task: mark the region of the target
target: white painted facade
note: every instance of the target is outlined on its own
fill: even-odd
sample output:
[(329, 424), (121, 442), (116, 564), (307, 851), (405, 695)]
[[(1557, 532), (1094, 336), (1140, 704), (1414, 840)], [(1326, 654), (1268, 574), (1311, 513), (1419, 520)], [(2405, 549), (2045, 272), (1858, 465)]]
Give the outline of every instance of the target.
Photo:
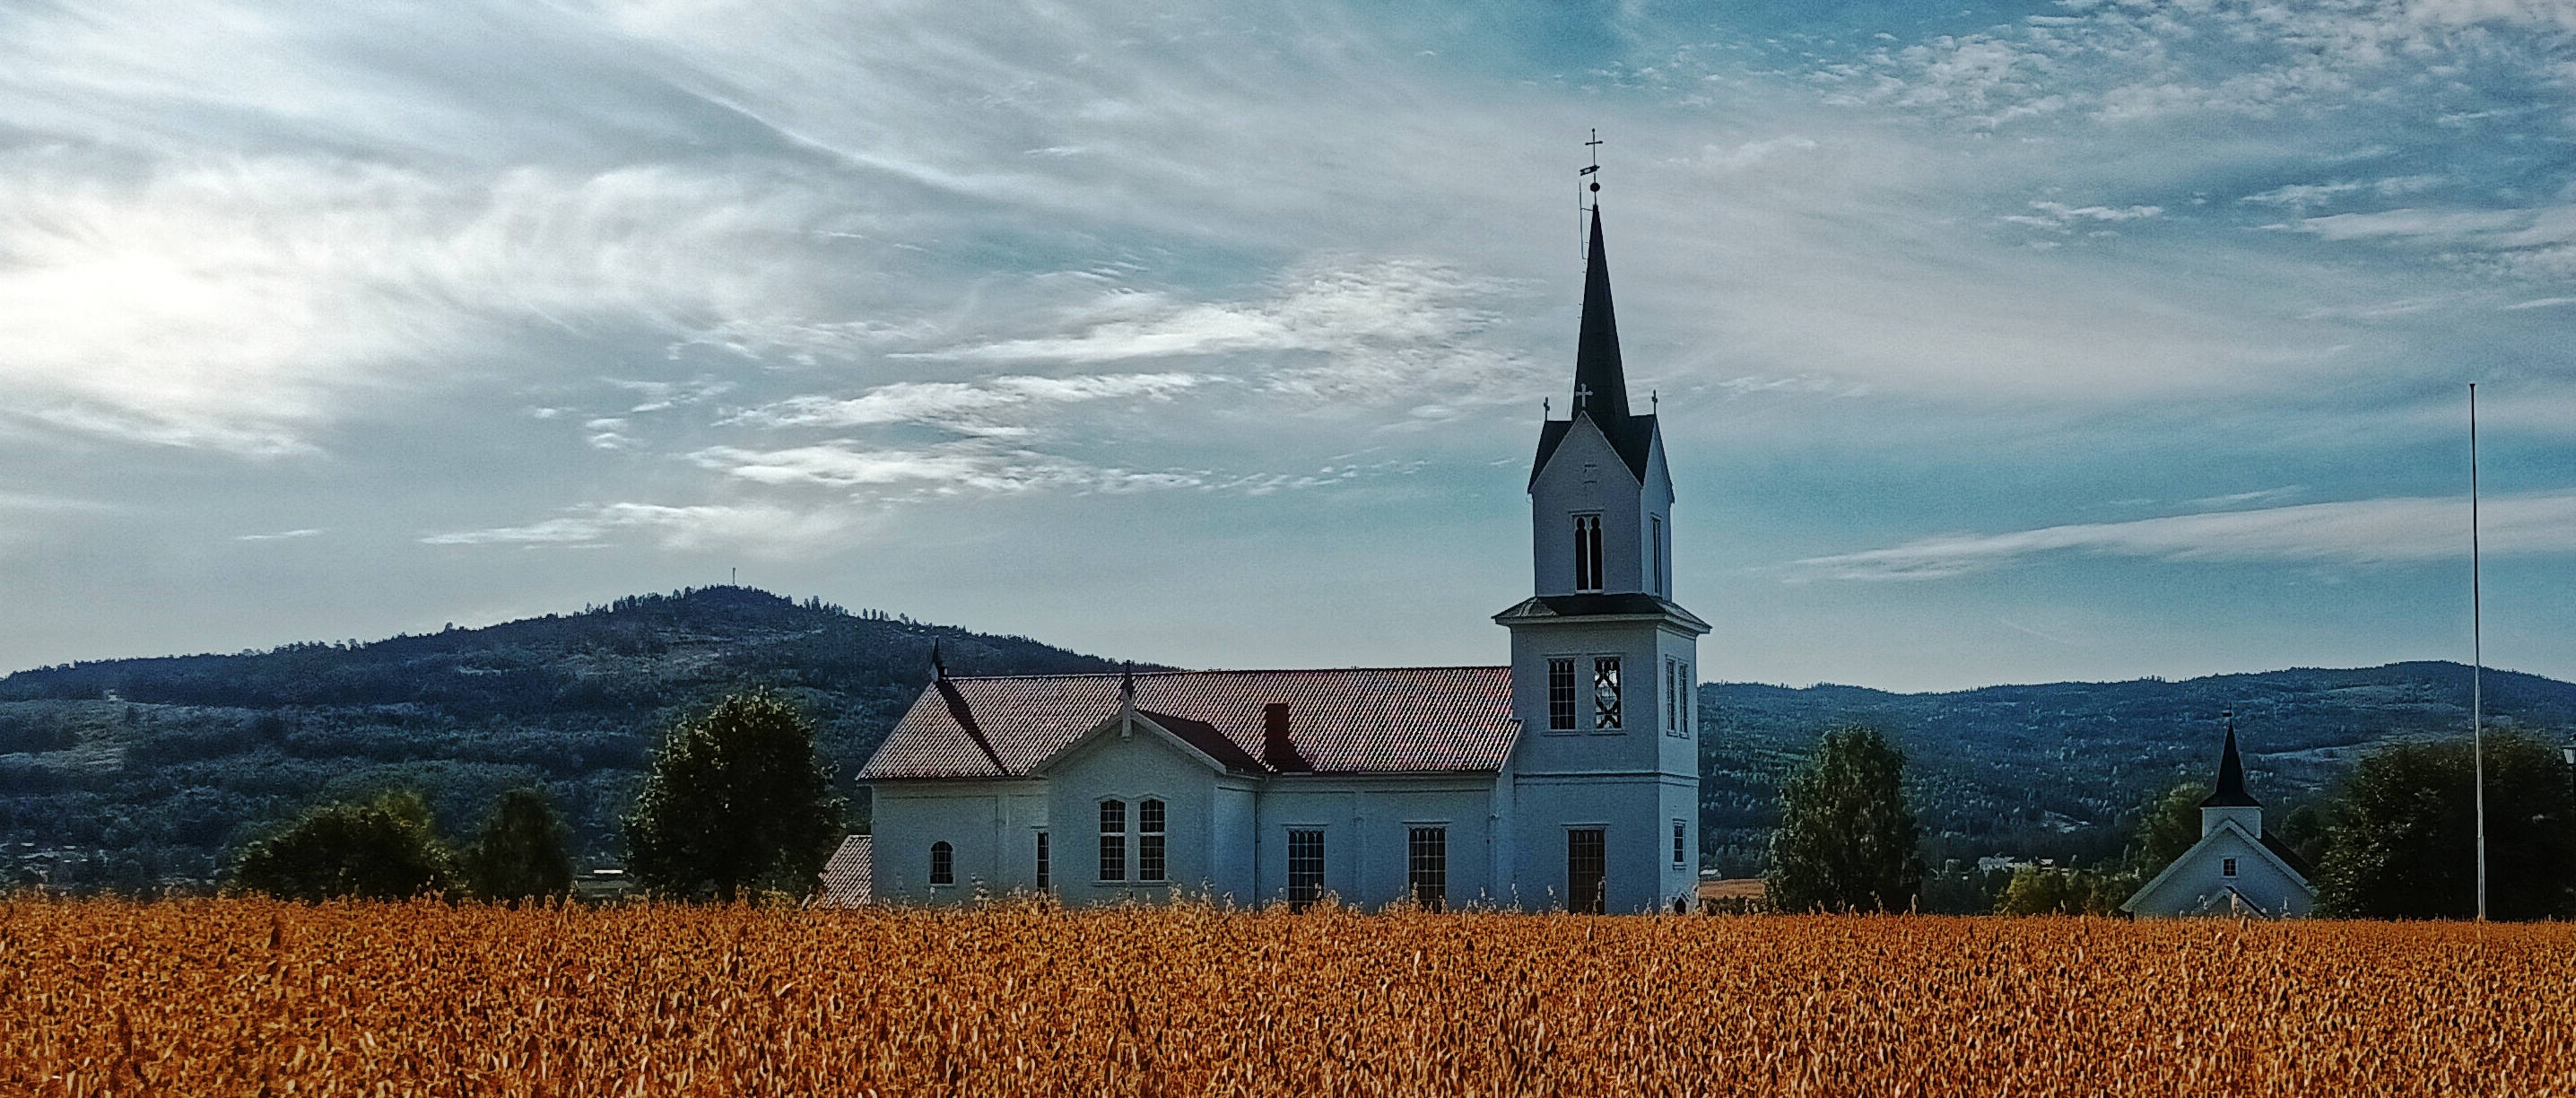
[(2313, 885), (2286, 847), (2264, 837), (2261, 806), (2245, 792), (2234, 730), (2231, 724), (2223, 751), (2218, 788), (2201, 808), (2203, 836), (2122, 904), (2122, 909), (2139, 918), (2217, 916), (2304, 917), (2316, 904)]
[[(1710, 628), (1672, 601), (1671, 486), (1657, 416), (1628, 414), (1596, 215), (1572, 415), (1546, 424), (1531, 481), (1533, 596), (1494, 617), (1511, 632), (1509, 668), (1173, 673), (1126, 677), (1113, 710), (1097, 681), (938, 680), (860, 774), (874, 794), (874, 897), (880, 902), (953, 903), (979, 896), (1043, 890), (1074, 906), (1195, 896), (1244, 905), (1288, 900), (1298, 866), (1345, 903), (1374, 908), (1416, 896), (1430, 873), (1446, 905), (1642, 912), (1681, 910), (1694, 892), (1699, 861), (1696, 640)], [(1248, 728), (1246, 707), (1288, 711), (1258, 692), (1263, 677), (1340, 675), (1322, 699), (1368, 697), (1329, 731), (1278, 731), (1279, 742)], [(1390, 698), (1369, 683), (1410, 671), (1447, 673), (1456, 693)], [(1453, 742), (1478, 735), (1490, 751), (1461, 751)], [(1159, 874), (1144, 873), (1147, 844), (1160, 851)], [(1158, 715), (1143, 696), (1155, 693), (1179, 718)], [(1140, 815), (1151, 804), (1162, 830), (1145, 832)], [(1083, 712), (1081, 730), (1062, 722), (1066, 711)], [(1328, 753), (1365, 737), (1367, 750)]]

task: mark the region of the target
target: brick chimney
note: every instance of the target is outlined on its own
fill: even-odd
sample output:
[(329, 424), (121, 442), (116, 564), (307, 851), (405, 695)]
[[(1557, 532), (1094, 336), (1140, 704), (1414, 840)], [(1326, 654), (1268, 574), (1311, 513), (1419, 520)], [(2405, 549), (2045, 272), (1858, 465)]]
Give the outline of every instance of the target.
[(1285, 771), (1310, 769), (1290, 740), (1290, 706), (1286, 703), (1269, 703), (1264, 706), (1264, 738), (1263, 761), (1274, 770)]

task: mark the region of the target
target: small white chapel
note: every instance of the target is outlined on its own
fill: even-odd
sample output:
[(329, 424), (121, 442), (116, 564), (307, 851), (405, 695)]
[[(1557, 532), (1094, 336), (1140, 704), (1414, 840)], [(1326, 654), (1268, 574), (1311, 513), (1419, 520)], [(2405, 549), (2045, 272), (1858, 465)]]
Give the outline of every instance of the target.
[(1070, 907), (1198, 895), (1241, 904), (1340, 902), (1371, 909), (1393, 903), (1607, 913), (1679, 910), (1690, 902), (1699, 862), (1696, 643), (1711, 627), (1674, 601), (1671, 510), (1675, 502), (1658, 415), (1634, 413), (1627, 396), (1598, 203), (1594, 204), (1569, 416), (1543, 419), (1530, 481), (1533, 590), (1491, 619), (1509, 632), (1509, 664), (1484, 666), (1144, 672), (1040, 677), (951, 677), (942, 668), (856, 777), (873, 790), (873, 833), (834, 861), (835, 890), (879, 902), (944, 904), (1019, 891), (1051, 893)]
[(2307, 915), (2316, 903), (2310, 868), (2301, 856), (2262, 827), (2262, 805), (2246, 791), (2232, 714), (2228, 722), (2215, 791), (2201, 803), (2202, 838), (2122, 904), (2122, 910), (2141, 918), (2204, 916), (2297, 917)]

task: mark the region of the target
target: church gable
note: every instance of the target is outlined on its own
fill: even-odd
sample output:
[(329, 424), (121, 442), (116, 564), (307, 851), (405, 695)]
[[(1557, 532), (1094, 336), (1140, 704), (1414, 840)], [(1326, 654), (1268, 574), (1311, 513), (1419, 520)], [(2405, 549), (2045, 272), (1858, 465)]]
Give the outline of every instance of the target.
[(2232, 820), (2220, 823), (2135, 893), (2121, 908), (2136, 915), (2159, 916), (2208, 913), (2231, 914), (2239, 907), (2271, 915), (2304, 915), (2314, 903), (2314, 893), (2305, 874), (2274, 848), (2273, 844), (2250, 833)]

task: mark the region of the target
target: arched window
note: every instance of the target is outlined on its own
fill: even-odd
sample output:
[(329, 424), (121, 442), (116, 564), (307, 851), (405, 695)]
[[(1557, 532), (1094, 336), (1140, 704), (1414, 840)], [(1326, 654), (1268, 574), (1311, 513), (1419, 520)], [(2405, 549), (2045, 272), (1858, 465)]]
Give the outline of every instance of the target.
[(930, 849), (930, 885), (950, 885), (954, 883), (953, 849), (950, 843), (943, 841), (933, 843)]
[(1126, 804), (1117, 800), (1105, 800), (1100, 803), (1099, 854), (1099, 881), (1122, 881), (1126, 879)]
[(1137, 805), (1138, 841), (1137, 880), (1147, 882), (1166, 881), (1166, 813), (1164, 801), (1148, 798)]

